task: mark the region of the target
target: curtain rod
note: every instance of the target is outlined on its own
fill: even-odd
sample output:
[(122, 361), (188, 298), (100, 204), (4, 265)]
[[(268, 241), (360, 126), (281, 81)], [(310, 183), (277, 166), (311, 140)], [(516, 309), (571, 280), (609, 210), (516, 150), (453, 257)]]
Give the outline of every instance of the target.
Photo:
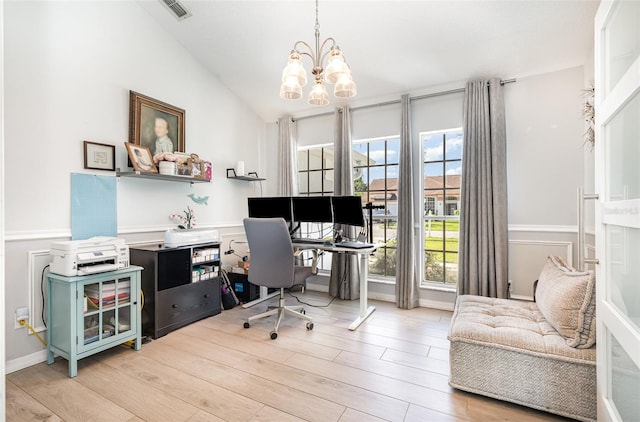
[[(414, 101), (440, 96), (447, 95), (464, 92), (466, 88), (459, 88), (455, 89), (443, 91), (411, 97), (409, 99), (410, 101)], [(351, 108), (352, 111), (375, 107), (398, 104), (402, 101), (398, 100), (391, 100), (389, 101), (383, 102), (360, 106)], [(310, 118), (320, 117), (334, 114), (334, 112), (325, 112), (323, 113), (315, 114), (292, 119), (294, 122), (305, 119)], [(518, 82), (516, 78), (501, 80), (500, 85)], [(487, 83), (487, 87), (491, 84)]]

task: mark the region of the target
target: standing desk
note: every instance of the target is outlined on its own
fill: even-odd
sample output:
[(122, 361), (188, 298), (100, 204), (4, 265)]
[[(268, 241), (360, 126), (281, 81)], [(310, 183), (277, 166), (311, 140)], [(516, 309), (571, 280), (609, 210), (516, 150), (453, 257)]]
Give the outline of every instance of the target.
[[(372, 244), (368, 247), (364, 248), (355, 248), (340, 246), (340, 244), (326, 244), (297, 242), (293, 242), (292, 246), (298, 250), (311, 250), (343, 253), (355, 255), (359, 255), (360, 290), (359, 307), (359, 317), (349, 326), (349, 330), (356, 330), (375, 310), (375, 306), (368, 306), (368, 265), (369, 255), (375, 251), (380, 246)], [(261, 298), (257, 301), (265, 300)], [(270, 297), (269, 294), (265, 299)]]
[[(353, 331), (359, 327), (375, 310), (375, 306), (368, 306), (368, 262), (370, 254), (377, 250), (380, 245), (371, 244), (371, 246), (364, 248), (356, 248), (340, 246), (340, 244), (315, 243), (307, 242), (292, 242), (292, 246), (298, 251), (305, 250), (322, 251), (343, 253), (359, 255), (360, 290), (359, 307), (359, 316), (349, 325), (349, 330)], [(268, 294), (266, 288), (260, 287), (260, 298), (243, 305), (243, 308), (248, 308), (279, 295), (279, 291)], [(317, 257), (314, 253), (314, 265)]]

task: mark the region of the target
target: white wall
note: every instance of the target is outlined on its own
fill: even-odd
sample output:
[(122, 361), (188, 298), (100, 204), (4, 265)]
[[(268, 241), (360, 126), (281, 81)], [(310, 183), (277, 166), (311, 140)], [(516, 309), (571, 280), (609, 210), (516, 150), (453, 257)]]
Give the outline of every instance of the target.
[[(507, 134), (510, 253), (513, 257), (510, 276), (514, 283), (513, 295), (525, 298), (531, 297), (531, 283), (536, 279), (543, 262), (537, 262), (549, 253), (564, 253), (569, 260), (574, 260), (576, 233), (576, 187), (584, 183), (583, 133), (581, 95), (584, 85), (585, 71), (582, 66), (549, 73), (518, 78), (517, 82), (504, 86)], [(458, 93), (412, 101), (412, 132), (417, 152), (420, 132), (462, 127), (463, 93)], [(399, 104), (353, 110), (352, 116), (352, 139), (358, 139), (400, 134), (400, 108)], [(333, 141), (333, 116), (324, 115), (317, 117), (306, 117), (298, 121), (298, 140), (300, 147)], [(426, 305), (451, 307), (455, 299), (454, 293), (421, 289), (421, 303)], [(372, 282), (370, 288), (371, 297), (393, 299), (394, 291), (392, 285)], [(277, 145), (270, 130), (268, 145)], [(436, 92), (452, 89), (450, 85), (431, 91)], [(316, 283), (323, 284), (319, 278)]]
[[(7, 236), (6, 307), (4, 326), (6, 330), (6, 357), (9, 362), (24, 358), (42, 349), (36, 339), (13, 327), (13, 310), (29, 304), (27, 257), (28, 251), (48, 249), (50, 242), (70, 236), (70, 172), (83, 172), (83, 139), (117, 145), (117, 167), (126, 168), (126, 154), (123, 143), (128, 137), (129, 90), (133, 90), (182, 108), (186, 110), (186, 150), (213, 162), (213, 181), (206, 185), (123, 178), (118, 182), (118, 230), (129, 242), (162, 239), (161, 231), (174, 225), (167, 219), (170, 213), (179, 212), (189, 205), (195, 209), (199, 225), (221, 227), (223, 234), (241, 233), (241, 220), (246, 214), (246, 197), (259, 191), (259, 184), (225, 179), (225, 169), (244, 159), (248, 171), (262, 169), (260, 156), (266, 137), (266, 127), (263, 121), (229, 91), (180, 45), (172, 38), (135, 2), (8, 2), (4, 3), (5, 73), (5, 151), (10, 160), (5, 160), (5, 212)], [(210, 197), (208, 206), (195, 204), (186, 196), (190, 193)], [(111, 175), (115, 173), (95, 171), (96, 175)]]

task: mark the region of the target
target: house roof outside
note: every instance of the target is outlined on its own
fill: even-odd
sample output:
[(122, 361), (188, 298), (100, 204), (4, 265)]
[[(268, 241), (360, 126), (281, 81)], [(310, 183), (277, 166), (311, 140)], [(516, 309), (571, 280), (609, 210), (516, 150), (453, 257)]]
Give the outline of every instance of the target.
[[(433, 190), (434, 194), (425, 193), (425, 197), (435, 197), (442, 201), (443, 185), (447, 192), (447, 197), (454, 197), (459, 198), (460, 194), (461, 175), (449, 175), (445, 176), (424, 176), (424, 190)], [(373, 200), (383, 200), (377, 192), (383, 192), (385, 189), (385, 179), (375, 179), (370, 182), (369, 189), (370, 195)], [(387, 190), (387, 200), (397, 200), (398, 186), (398, 178), (386, 178)]]

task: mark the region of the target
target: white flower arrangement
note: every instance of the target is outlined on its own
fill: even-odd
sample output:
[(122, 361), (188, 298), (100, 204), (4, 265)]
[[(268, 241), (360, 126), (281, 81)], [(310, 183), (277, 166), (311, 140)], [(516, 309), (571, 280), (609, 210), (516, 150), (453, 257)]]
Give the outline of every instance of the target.
[(196, 220), (194, 212), (188, 205), (187, 209), (183, 211), (184, 215), (175, 213), (170, 214), (169, 217), (172, 221), (179, 223), (178, 228), (183, 229), (188, 229), (195, 228), (196, 224)]

